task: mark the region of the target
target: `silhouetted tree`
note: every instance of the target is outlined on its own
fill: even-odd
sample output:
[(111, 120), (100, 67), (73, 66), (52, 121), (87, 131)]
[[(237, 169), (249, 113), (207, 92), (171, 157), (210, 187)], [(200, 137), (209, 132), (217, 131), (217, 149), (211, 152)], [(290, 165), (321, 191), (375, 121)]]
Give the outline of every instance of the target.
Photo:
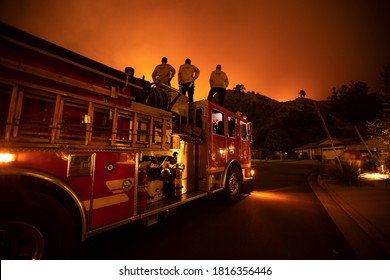
[(235, 93), (243, 93), (245, 90), (245, 86), (242, 84), (237, 84), (233, 89)]
[(301, 98), (306, 96), (306, 92), (304, 90), (300, 90), (299, 93), (299, 94)]
[[(384, 114), (377, 117), (379, 118), (372, 121), (368, 121), (366, 124), (367, 130), (371, 137), (371, 141), (376, 142), (375, 145), (382, 148), (376, 155), (379, 161), (379, 165), (385, 165), (389, 170), (390, 166), (390, 117), (385, 109)], [(384, 66), (380, 74), (382, 81), (382, 90), (383, 94), (382, 97), (384, 103), (389, 103), (390, 99), (390, 63)]]
[(333, 94), (327, 99), (330, 99), (334, 114), (340, 117), (358, 124), (364, 124), (366, 121), (375, 119), (379, 115), (380, 115), (383, 109), (383, 104), (380, 100), (380, 96), (378, 92), (373, 93), (369, 94), (369, 86), (365, 83), (360, 81), (358, 82), (351, 81), (349, 85), (342, 85), (339, 89), (333, 88)]
[(388, 117), (384, 117), (371, 122), (367, 122), (367, 129), (371, 137), (373, 142), (377, 142), (374, 144), (381, 148), (377, 155), (379, 161), (379, 165), (385, 165), (388, 170), (390, 167), (390, 120)]

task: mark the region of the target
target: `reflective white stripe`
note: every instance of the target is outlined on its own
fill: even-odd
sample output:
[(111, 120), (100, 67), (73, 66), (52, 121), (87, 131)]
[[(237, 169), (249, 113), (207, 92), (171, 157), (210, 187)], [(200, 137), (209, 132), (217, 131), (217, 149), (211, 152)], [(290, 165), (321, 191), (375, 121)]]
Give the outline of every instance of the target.
[[(129, 201), (129, 197), (124, 193), (120, 194), (119, 194), (101, 198), (93, 199), (93, 207), (94, 209), (98, 209), (104, 207), (110, 206), (121, 203)], [(85, 207), (88, 212), (90, 209), (90, 201), (84, 201)]]
[[(114, 195), (98, 198), (94, 198), (93, 201), (93, 209), (98, 209), (104, 207), (111, 206), (116, 204), (123, 203), (129, 201), (129, 199), (128, 195), (124, 193), (123, 186), (123, 181), (125, 180), (129, 180), (134, 183), (134, 178), (126, 178), (124, 179), (120, 179), (108, 181), (107, 180), (106, 185), (108, 188), (113, 194)], [(83, 202), (87, 211), (91, 210), (91, 205), (90, 200), (85, 200)]]

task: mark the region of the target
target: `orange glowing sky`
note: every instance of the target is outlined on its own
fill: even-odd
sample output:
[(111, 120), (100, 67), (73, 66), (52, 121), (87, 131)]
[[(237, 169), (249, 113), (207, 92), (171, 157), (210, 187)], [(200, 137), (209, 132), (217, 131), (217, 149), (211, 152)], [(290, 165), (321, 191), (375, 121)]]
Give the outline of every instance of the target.
[[(20, 0), (0, 0), (0, 20), (3, 22), (120, 70), (128, 66), (135, 68), (135, 76), (151, 80), (151, 73), (163, 56), (168, 57), (168, 62), (178, 69), (187, 57), (200, 69), (200, 76), (196, 83), (195, 100), (206, 99), (209, 89), (208, 79), (211, 71), (220, 63), (228, 75), (231, 89), (237, 84), (244, 84), (247, 91), (254, 91), (279, 101), (286, 101), (296, 99), (301, 88), (305, 90), (309, 99), (324, 100), (331, 95), (333, 86), (338, 88), (343, 84), (348, 84), (350, 80), (366, 82), (373, 90), (379, 87), (379, 74), (384, 64), (390, 63), (390, 3), (386, 0), (226, 0)], [(171, 85), (177, 88), (177, 76)]]

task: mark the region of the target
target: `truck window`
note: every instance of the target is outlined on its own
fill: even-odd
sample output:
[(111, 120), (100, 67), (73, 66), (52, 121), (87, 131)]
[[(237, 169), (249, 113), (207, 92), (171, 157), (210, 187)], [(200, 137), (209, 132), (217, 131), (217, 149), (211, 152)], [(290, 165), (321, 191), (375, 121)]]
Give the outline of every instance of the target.
[(224, 120), (223, 115), (222, 113), (215, 110), (212, 110), (212, 125), (213, 133), (216, 134), (220, 135), (224, 135)]
[(252, 123), (247, 123), (248, 139), (252, 144), (253, 139), (252, 132), (253, 134), (252, 129)]
[(228, 116), (228, 135), (229, 137), (233, 137), (233, 139), (236, 135), (235, 126), (236, 121), (234, 117)]
[(249, 139), (249, 137), (246, 124), (243, 122), (240, 123), (241, 135), (241, 139), (244, 141), (248, 141)]

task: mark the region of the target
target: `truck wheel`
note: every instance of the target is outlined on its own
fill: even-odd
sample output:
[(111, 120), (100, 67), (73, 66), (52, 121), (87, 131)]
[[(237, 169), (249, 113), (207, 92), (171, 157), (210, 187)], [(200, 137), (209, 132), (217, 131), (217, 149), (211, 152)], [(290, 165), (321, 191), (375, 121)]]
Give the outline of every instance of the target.
[(44, 240), (41, 232), (35, 227), (30, 223), (7, 221), (0, 224), (0, 245), (1, 253), (0, 255), (1, 259), (16, 260), (37, 260), (42, 259), (43, 254), (44, 250)]
[(74, 222), (70, 214), (65, 209), (60, 202), (44, 194), (34, 192), (29, 194), (29, 200), (22, 200), (19, 204), (17, 198), (8, 198), (9, 203), (5, 202), (0, 206), (2, 215), (0, 222), (0, 255), (1, 259), (65, 259), (70, 258), (76, 243), (76, 234)]
[(225, 184), (226, 196), (228, 200), (232, 202), (237, 201), (240, 195), (240, 191), (242, 183), (241, 176), (241, 174), (238, 167), (234, 166), (233, 166), (229, 168), (227, 175)]

